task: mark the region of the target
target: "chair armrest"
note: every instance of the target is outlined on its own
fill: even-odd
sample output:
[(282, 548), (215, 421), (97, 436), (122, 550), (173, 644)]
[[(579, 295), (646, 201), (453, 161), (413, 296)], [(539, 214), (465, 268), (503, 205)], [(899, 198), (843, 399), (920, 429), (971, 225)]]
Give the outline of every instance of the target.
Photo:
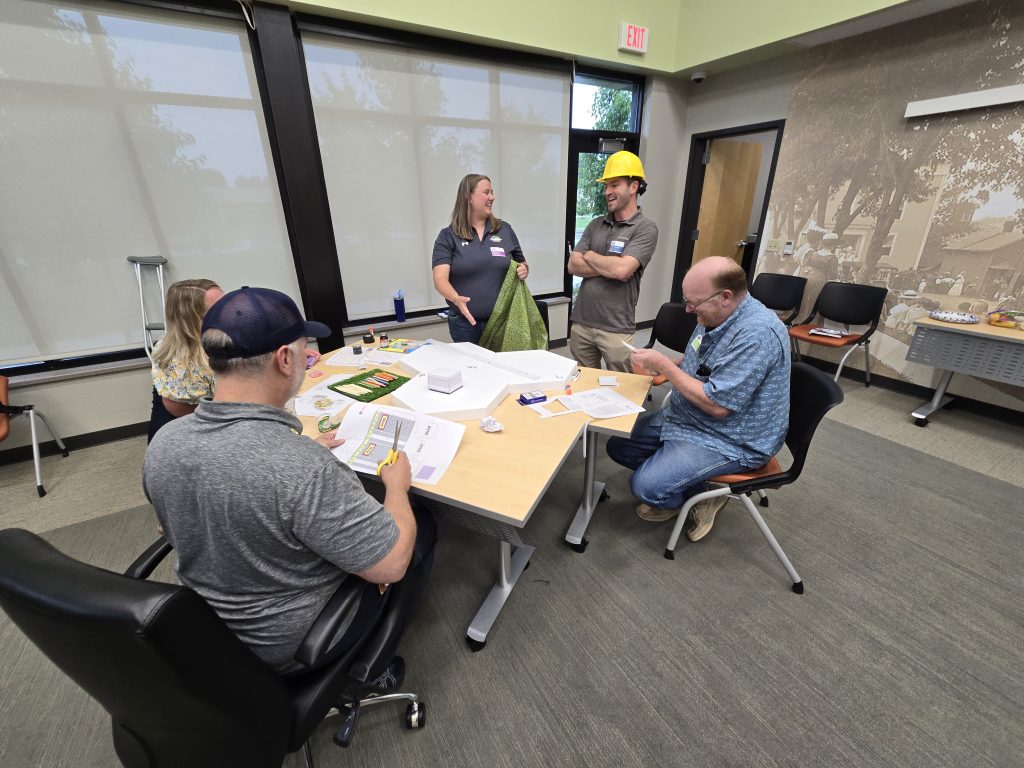
[(162, 536), (134, 561), (125, 572), (126, 576), (137, 579), (146, 579), (163, 559), (172, 551), (173, 546)]
[(350, 575), (343, 581), (312, 624), (298, 647), (294, 656), (295, 660), (307, 667), (313, 667), (331, 648), (331, 642), (339, 633), (341, 629), (351, 623), (359, 607), (366, 582), (355, 576)]

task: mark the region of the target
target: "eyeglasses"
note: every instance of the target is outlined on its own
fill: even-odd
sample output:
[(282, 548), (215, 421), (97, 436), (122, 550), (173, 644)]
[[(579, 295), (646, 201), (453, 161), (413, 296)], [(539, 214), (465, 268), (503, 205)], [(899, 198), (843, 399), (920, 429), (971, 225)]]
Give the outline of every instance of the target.
[(688, 311), (693, 311), (707, 302), (723, 293), (724, 289), (716, 292), (701, 301), (697, 302), (692, 301), (683, 296), (684, 303)]

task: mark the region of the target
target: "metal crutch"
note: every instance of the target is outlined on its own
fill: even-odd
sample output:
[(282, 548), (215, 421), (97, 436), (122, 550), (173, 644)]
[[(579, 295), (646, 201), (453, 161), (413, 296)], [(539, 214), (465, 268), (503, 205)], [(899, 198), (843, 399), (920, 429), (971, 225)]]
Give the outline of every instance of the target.
[[(165, 330), (165, 293), (163, 268), (167, 263), (167, 259), (161, 256), (147, 257), (130, 256), (126, 259), (132, 264), (139, 290), (144, 336), (145, 351), (151, 362), (154, 345), (153, 332)], [(159, 288), (160, 302), (160, 313), (158, 321), (151, 321), (147, 309), (143, 281), (143, 267), (155, 269)]]

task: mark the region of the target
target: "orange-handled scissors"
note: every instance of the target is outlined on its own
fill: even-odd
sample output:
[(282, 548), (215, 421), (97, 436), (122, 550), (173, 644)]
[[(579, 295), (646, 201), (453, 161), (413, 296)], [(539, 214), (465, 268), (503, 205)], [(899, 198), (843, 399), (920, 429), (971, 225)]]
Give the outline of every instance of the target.
[(377, 474), (380, 475), (383, 467), (389, 465), (393, 465), (398, 459), (398, 449), (401, 427), (401, 422), (396, 419), (396, 426), (394, 436), (393, 444), (386, 457), (383, 461), (379, 462), (377, 468)]

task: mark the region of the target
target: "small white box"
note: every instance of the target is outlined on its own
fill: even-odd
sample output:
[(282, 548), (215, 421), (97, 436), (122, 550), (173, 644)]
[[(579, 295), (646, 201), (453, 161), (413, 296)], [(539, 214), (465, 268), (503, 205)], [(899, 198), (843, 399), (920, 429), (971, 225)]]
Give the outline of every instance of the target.
[(427, 379), (428, 389), (446, 394), (452, 393), (463, 387), (461, 371), (454, 368), (446, 367), (441, 367), (429, 372)]

